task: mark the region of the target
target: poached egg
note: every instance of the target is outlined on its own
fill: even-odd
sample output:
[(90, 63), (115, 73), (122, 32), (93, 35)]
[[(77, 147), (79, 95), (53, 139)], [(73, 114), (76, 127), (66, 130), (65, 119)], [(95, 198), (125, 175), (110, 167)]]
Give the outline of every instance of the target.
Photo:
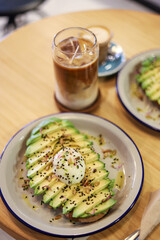
[(70, 185), (78, 183), (80, 183), (83, 178), (84, 178), (85, 172), (85, 162), (82, 156), (77, 150), (73, 148), (66, 147), (61, 150), (54, 156), (53, 163), (53, 170), (54, 174), (58, 177), (60, 181), (66, 183), (64, 184)]

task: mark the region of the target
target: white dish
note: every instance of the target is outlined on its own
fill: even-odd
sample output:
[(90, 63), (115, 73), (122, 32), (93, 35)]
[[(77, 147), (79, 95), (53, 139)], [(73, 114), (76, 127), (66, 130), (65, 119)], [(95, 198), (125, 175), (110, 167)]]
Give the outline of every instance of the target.
[[(125, 65), (118, 75), (117, 79), (117, 83), (116, 86), (118, 95), (121, 102), (127, 111), (135, 118), (143, 124), (150, 128), (151, 128), (157, 131), (160, 131), (160, 109), (157, 107), (153, 106), (153, 104), (148, 101), (147, 103), (137, 99), (131, 95), (131, 84), (130, 75), (133, 71), (135, 66), (142, 61), (148, 58), (149, 57), (160, 56), (160, 49), (154, 49), (156, 50), (151, 50), (140, 54), (134, 57), (125, 64)], [(152, 112), (153, 117), (151, 118), (147, 118), (146, 115), (148, 112)], [(138, 111), (138, 109), (142, 109), (142, 111)]]
[[(36, 120), (27, 125), (14, 135), (5, 148), (1, 156), (0, 173), (0, 178), (1, 196), (5, 204), (11, 213), (21, 222), (33, 229), (52, 236), (65, 237), (80, 237), (90, 235), (108, 228), (116, 223), (124, 217), (129, 212), (136, 202), (139, 196), (143, 184), (144, 172), (142, 159), (138, 149), (130, 137), (121, 129), (116, 125), (109, 121), (96, 116), (82, 113), (61, 113), (53, 115), (46, 116)], [(21, 192), (18, 190), (17, 183), (15, 179), (17, 161), (23, 156), (25, 149), (25, 142), (29, 135), (29, 134), (34, 127), (43, 120), (52, 116), (54, 116), (58, 118), (71, 120), (79, 130), (97, 137), (101, 133), (108, 142), (111, 142), (116, 149), (121, 160), (125, 164), (123, 164), (126, 180), (123, 188), (116, 196), (117, 202), (115, 206), (106, 217), (94, 223), (88, 224), (76, 224), (74, 225), (67, 220), (55, 221), (51, 224), (48, 220), (53, 212), (53, 209), (44, 208), (36, 210), (35, 211), (29, 207), (21, 196)]]

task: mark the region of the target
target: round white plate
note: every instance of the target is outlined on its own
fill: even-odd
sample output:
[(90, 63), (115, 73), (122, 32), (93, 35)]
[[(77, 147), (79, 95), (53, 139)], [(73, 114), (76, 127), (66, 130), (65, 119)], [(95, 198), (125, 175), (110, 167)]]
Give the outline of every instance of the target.
[[(160, 131), (160, 109), (159, 109), (148, 102), (146, 106), (146, 102), (141, 101), (132, 96), (131, 91), (131, 82), (130, 75), (133, 71), (135, 66), (142, 61), (150, 57), (158, 56), (159, 55), (160, 57), (160, 49), (154, 49), (156, 50), (152, 50), (145, 52), (144, 52), (134, 57), (126, 63), (122, 70), (118, 74), (116, 86), (118, 95), (121, 102), (127, 111), (135, 118), (143, 124), (157, 131)], [(151, 112), (152, 110), (153, 118), (147, 118), (146, 116), (147, 112)], [(138, 109), (142, 109), (142, 111), (138, 111)]]
[[(136, 202), (140, 194), (143, 183), (144, 171), (142, 159), (138, 149), (133, 141), (121, 128), (109, 121), (99, 117), (88, 114), (80, 113), (61, 113), (43, 117), (28, 124), (13, 136), (6, 146), (1, 156), (0, 173), (0, 178), (1, 196), (5, 204), (11, 213), (21, 222), (33, 229), (52, 236), (65, 237), (80, 237), (90, 235), (108, 228), (120, 220), (129, 212)], [(17, 163), (24, 153), (25, 149), (25, 143), (32, 129), (43, 120), (52, 116), (63, 119), (67, 119), (74, 123), (75, 127), (84, 132), (96, 137), (101, 133), (108, 143), (112, 143), (113, 147), (117, 150), (118, 155), (123, 164), (125, 175), (125, 183), (123, 189), (116, 195), (117, 203), (109, 213), (102, 219), (94, 223), (88, 224), (75, 224), (71, 223), (65, 218), (59, 221), (49, 222), (49, 219), (52, 215), (54, 211), (45, 207), (39, 208), (35, 211), (30, 207), (26, 203), (22, 197), (18, 187), (17, 186), (17, 182), (15, 178), (17, 169)], [(106, 167), (107, 169), (107, 162)]]

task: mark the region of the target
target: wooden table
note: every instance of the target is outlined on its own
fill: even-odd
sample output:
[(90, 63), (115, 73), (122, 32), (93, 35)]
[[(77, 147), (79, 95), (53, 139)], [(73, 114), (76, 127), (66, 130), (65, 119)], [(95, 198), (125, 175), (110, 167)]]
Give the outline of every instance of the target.
[[(51, 17), (21, 28), (0, 43), (0, 112), (0, 133), (1, 137), (0, 146), (0, 152), (4, 147), (13, 134), (26, 124), (33, 120), (45, 115), (59, 112), (53, 98), (54, 87), (51, 48), (52, 41), (54, 34), (63, 28), (71, 26), (79, 26), (84, 27), (88, 25), (95, 24), (107, 25), (114, 33), (114, 41), (120, 44), (123, 48), (128, 59), (141, 52), (160, 47), (160, 17), (154, 14), (122, 10), (100, 10), (74, 13)], [(122, 106), (116, 94), (115, 84), (116, 76), (99, 79), (102, 96), (101, 104), (92, 114), (103, 117), (113, 122), (118, 125), (127, 132), (137, 145), (141, 153), (143, 159), (145, 171), (144, 185), (139, 199), (133, 209), (120, 222), (108, 229), (95, 235), (89, 237), (89, 240), (101, 239), (102, 240), (120, 240), (124, 238), (140, 226), (140, 222), (144, 208), (148, 200), (149, 192), (154, 190), (160, 187), (160, 133), (152, 130), (146, 127), (131, 117)], [(40, 239), (46, 240), (53, 239), (59, 239), (43, 235), (32, 230), (25, 226), (12, 216), (0, 198), (0, 226), (18, 240), (27, 239), (31, 240)], [(158, 226), (147, 239), (154, 240), (159, 239), (160, 233), (160, 226)]]

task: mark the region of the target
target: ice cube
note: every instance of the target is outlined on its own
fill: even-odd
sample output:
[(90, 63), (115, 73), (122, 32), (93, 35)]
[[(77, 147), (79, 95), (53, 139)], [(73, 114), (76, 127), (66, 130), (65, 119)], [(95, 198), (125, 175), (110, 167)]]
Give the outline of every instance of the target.
[(65, 39), (59, 43), (59, 46), (61, 50), (67, 57), (72, 58), (76, 51), (76, 54), (80, 54), (81, 52), (78, 39), (75, 37), (70, 37), (66, 39)]
[(62, 52), (58, 51), (57, 50), (56, 55), (55, 59), (56, 59), (61, 62), (68, 62), (69, 61), (69, 57)]

